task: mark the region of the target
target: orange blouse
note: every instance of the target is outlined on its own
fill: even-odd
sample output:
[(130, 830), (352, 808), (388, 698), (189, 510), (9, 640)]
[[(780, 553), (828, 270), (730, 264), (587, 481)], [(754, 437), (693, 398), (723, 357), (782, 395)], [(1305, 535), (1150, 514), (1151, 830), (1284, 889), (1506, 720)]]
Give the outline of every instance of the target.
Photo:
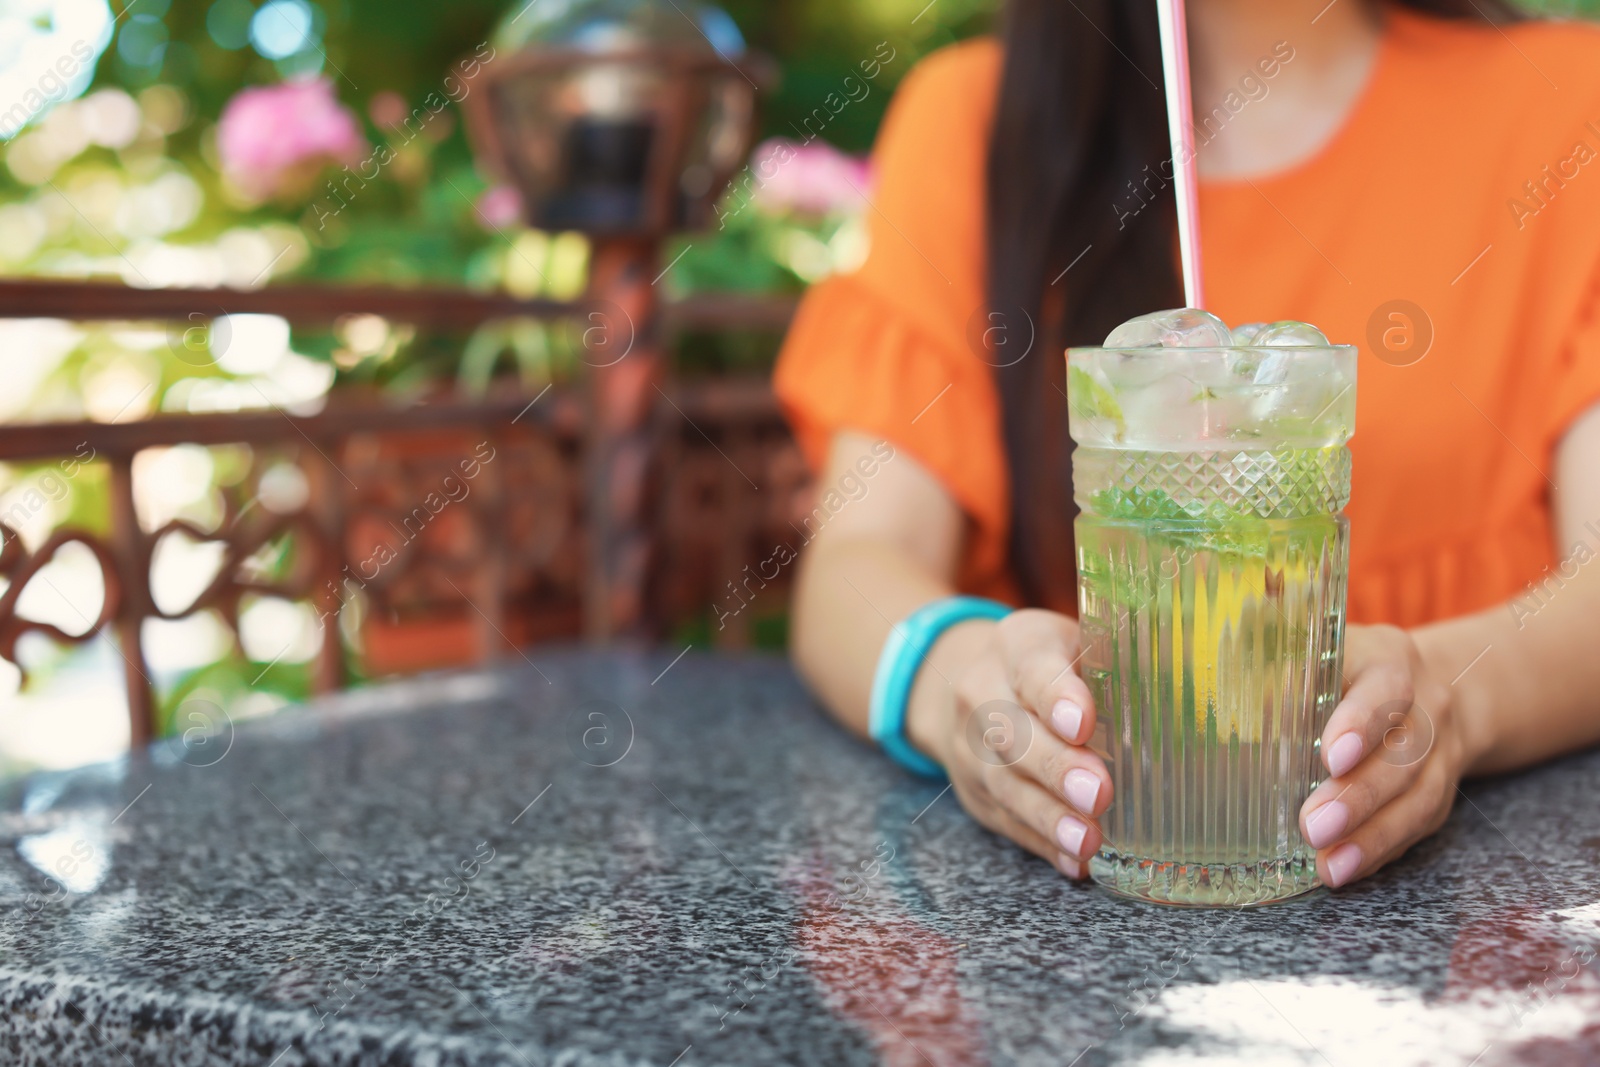
[[(1553, 449), (1574, 417), (1600, 400), (1600, 28), (1536, 21), (1502, 29), (1393, 11), (1367, 87), (1333, 141), (1309, 161), (1268, 177), (1201, 182), (1200, 204), (1209, 308), (1231, 323), (1298, 319), (1359, 348), (1349, 609), (1352, 621), (1415, 625), (1509, 601), (1556, 562), (1551, 516)], [(774, 384), (810, 462), (821, 464), (834, 431), (849, 428), (891, 440), (938, 476), (971, 520), (959, 581), (962, 589), (1017, 601), (1006, 558), (1011, 502), (992, 371), (967, 344), (969, 324), (984, 308), (984, 160), (1003, 54), (995, 40), (981, 39), (943, 49), (920, 64), (900, 87), (878, 137), (868, 259), (858, 271), (824, 281), (807, 294), (781, 355)]]

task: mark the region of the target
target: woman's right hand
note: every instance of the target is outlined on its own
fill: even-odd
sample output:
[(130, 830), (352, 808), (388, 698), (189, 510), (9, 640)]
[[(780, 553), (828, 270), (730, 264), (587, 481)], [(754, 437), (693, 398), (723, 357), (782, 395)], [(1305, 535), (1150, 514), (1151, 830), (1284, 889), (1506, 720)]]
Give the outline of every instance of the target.
[(908, 739), (944, 766), (960, 803), (980, 823), (1049, 861), (1070, 878), (1083, 878), (1102, 839), (1096, 820), (1112, 802), (1112, 787), (1105, 763), (1086, 746), (1094, 730), (1094, 707), (1088, 687), (1073, 669), (1081, 652), (1077, 620), (1052, 612), (1030, 609), (1017, 611), (995, 623), (973, 623), (989, 628), (989, 649), (951, 682), (953, 690), (946, 699), (913, 702), (907, 724)]

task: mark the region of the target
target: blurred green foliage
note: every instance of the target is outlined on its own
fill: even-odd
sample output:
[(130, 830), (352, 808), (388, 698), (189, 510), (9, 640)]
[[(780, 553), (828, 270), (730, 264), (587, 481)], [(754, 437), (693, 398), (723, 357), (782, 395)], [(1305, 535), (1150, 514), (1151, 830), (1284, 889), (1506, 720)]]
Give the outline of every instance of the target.
[[(893, 87), (920, 55), (986, 26), (994, 0), (735, 0), (723, 5), (738, 22), (751, 45), (775, 57), (783, 74), (777, 88), (763, 98), (763, 125), (767, 135), (792, 136), (795, 127), (884, 41), (897, 53), (867, 97), (845, 110), (827, 130), (828, 141), (850, 152), (867, 150)], [(447, 138), (428, 152), (412, 173), (373, 183), (329, 236), (320, 233), (294, 205), (268, 204), (242, 215), (299, 221), (315, 249), (302, 275), (328, 278), (497, 282), (499, 272), (491, 264), (500, 242), (473, 218), (471, 200), (485, 190), (458, 120)], [(454, 64), (474, 52), (512, 5), (491, 0), (456, 0), (448, 5), (412, 0), (318, 0), (321, 54), (310, 61), (333, 80), (340, 100), (364, 117), (368, 138), (377, 143), (385, 134), (371, 118), (374, 98), (393, 93), (410, 109), (438, 90)], [(168, 153), (179, 160), (203, 160), (213, 121), (240, 87), (279, 82), (285, 68), (249, 47), (224, 48), (207, 28), (218, 10), (248, 4), (248, 0), (174, 0), (161, 19), (170, 37), (162, 63), (136, 68), (113, 46), (102, 61), (95, 85), (116, 84), (133, 92), (157, 82), (179, 86), (191, 101), (196, 120), (170, 139)], [(220, 213), (198, 222), (192, 234), (239, 222), (239, 213)], [(762, 284), (778, 287), (796, 282), (766, 265)]]

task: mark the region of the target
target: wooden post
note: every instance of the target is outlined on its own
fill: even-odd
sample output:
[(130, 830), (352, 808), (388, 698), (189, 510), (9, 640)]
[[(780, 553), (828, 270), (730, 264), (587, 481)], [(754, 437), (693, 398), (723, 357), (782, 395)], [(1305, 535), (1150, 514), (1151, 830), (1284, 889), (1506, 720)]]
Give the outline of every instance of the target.
[(341, 689), (345, 679), (342, 625), (346, 598), (349, 594), (344, 571), (345, 544), (344, 537), (346, 484), (332, 457), (339, 454), (343, 441), (326, 441), (326, 452), (319, 447), (316, 455), (306, 455), (300, 467), (307, 477), (310, 493), (308, 509), (319, 534), (316, 586), (310, 598), (322, 622), (321, 643), (312, 667), (311, 685), (313, 692), (326, 693)]
[(496, 462), (483, 467), (477, 492), (482, 495), (473, 512), (478, 534), (482, 539), (483, 557), (474, 572), (475, 588), (472, 592), (478, 608), (473, 613), (477, 627), (477, 652), (480, 662), (492, 662), (506, 658), (518, 649), (509, 632), (506, 591), (509, 569), (506, 522), (507, 518), (505, 468), (510, 461), (509, 441), (489, 433), (485, 438), (496, 451)]
[(746, 596), (752, 596), (752, 605), (762, 600), (758, 591), (747, 586), (745, 573), (753, 533), (758, 517), (754, 504), (747, 501), (746, 494), (751, 491), (744, 472), (743, 433), (733, 433), (724, 438), (727, 455), (721, 470), (722, 535), (717, 562), (717, 598), (742, 606), (727, 622), (725, 626), (713, 631), (714, 646), (724, 649), (744, 650), (750, 647), (754, 610), (744, 607)]
[(153, 612), (150, 590), (150, 546), (139, 522), (134, 497), (132, 466), (134, 452), (118, 452), (110, 455), (110, 511), (112, 547), (123, 589), (114, 623), (116, 636), (124, 666), (130, 723), (130, 751), (137, 754), (150, 743), (154, 734), (154, 695), (152, 685), (145, 671), (142, 641), (142, 624)]
[(658, 291), (654, 285), (658, 242), (639, 238), (597, 238), (593, 250), (589, 298), (595, 308), (585, 329), (584, 357), (588, 367), (589, 420), (586, 483), (589, 533), (584, 628), (588, 640), (602, 643), (620, 634), (638, 634), (643, 630), (645, 584), (651, 557), (647, 490), (651, 455), (651, 415), (656, 406), (663, 359), (658, 337)]

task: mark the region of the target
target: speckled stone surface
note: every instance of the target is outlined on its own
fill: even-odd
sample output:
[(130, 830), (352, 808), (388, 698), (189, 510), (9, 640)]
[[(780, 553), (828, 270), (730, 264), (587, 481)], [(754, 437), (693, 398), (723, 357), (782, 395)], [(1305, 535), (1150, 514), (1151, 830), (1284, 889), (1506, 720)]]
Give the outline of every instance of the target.
[(0, 872), (0, 1062), (30, 1064), (501, 1064), (512, 1065), (985, 1064), (1547, 1064), (1600, 1062), (1600, 806), (1593, 803), (1600, 756), (1588, 754), (1516, 778), (1471, 785), (1444, 832), (1383, 874), (1353, 889), (1251, 912), (1183, 911), (1122, 902), (1077, 885), (976, 827), (941, 789), (912, 780), (827, 723), (779, 660), (543, 651), (526, 667), (381, 687), (165, 749), (126, 764), (0, 783), (0, 821), (8, 846)]

